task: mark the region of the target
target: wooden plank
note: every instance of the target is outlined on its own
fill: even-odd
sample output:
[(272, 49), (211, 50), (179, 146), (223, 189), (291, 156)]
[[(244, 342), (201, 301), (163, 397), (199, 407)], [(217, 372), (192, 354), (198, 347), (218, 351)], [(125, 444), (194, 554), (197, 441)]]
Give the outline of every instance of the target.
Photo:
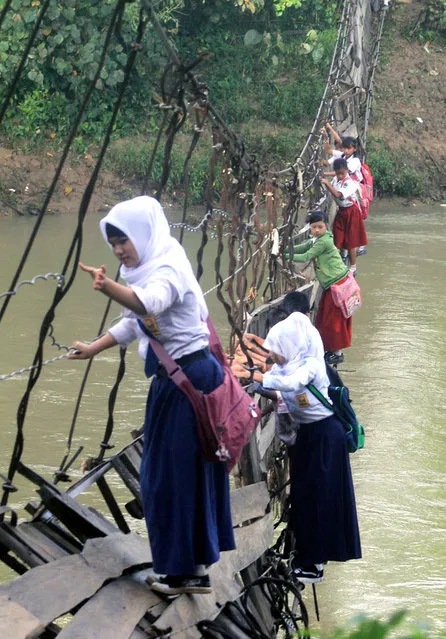
[(28, 611), (15, 602), (9, 600), (7, 596), (0, 596), (0, 637), (7, 639), (32, 639), (39, 636), (44, 629), (44, 625), (34, 616)]
[[(88, 540), (82, 553), (78, 555), (71, 555), (33, 569), (5, 585), (0, 586), (0, 596), (5, 595), (35, 615), (44, 625), (76, 607), (80, 603), (92, 596), (107, 580), (119, 577), (124, 570), (151, 563), (151, 555), (148, 542), (135, 533), (128, 535), (116, 533), (105, 538)], [(0, 631), (0, 637), (5, 636)]]
[(249, 520), (258, 518), (264, 516), (269, 503), (269, 493), (265, 482), (258, 482), (230, 492), (231, 504), (231, 509), (233, 526), (237, 526)]
[(153, 592), (148, 585), (137, 582), (130, 577), (123, 577), (105, 586), (77, 612), (70, 622), (57, 637), (61, 639), (84, 639), (88, 637), (94, 637), (98, 639), (129, 639), (135, 629), (135, 627), (147, 610), (160, 603), (162, 599)]
[(140, 469), (141, 463), (141, 452), (134, 446), (127, 449), (120, 457), (128, 468), (132, 471), (135, 476), (139, 480)]
[(271, 512), (262, 518), (247, 526), (234, 530), (236, 541), (236, 550), (230, 552), (233, 570), (237, 573), (246, 568), (263, 554), (272, 544), (274, 531), (273, 524), (273, 516)]
[(99, 489), (103, 498), (119, 529), (126, 534), (131, 532), (131, 531), (117, 502), (105, 478), (106, 477), (100, 477), (97, 482), (98, 489)]
[(30, 545), (30, 541), (23, 536), (18, 529), (10, 524), (4, 522), (0, 524), (0, 542), (2, 547), (5, 547), (13, 552), (24, 562), (30, 567), (38, 566), (46, 563), (53, 558), (43, 549), (34, 544)]
[(134, 496), (140, 502), (141, 500), (141, 496), (139, 479), (137, 479), (133, 473), (127, 467), (122, 459), (117, 458), (112, 461), (113, 467), (118, 474), (121, 478), (125, 485)]
[(206, 595), (182, 595), (177, 598), (173, 602), (153, 625), (160, 631), (167, 632), (168, 628), (175, 628), (175, 638), (186, 639), (195, 639), (201, 636), (194, 626), (199, 620), (215, 618), (226, 601), (234, 599), (241, 591), (242, 585), (236, 576), (236, 574), (260, 557), (271, 544), (273, 537), (273, 522), (272, 513), (269, 514), (247, 526), (235, 529), (236, 550), (223, 553), (220, 561), (212, 565), (209, 571), (213, 588), (213, 593)]
[(41, 549), (46, 553), (49, 558), (48, 561), (53, 561), (69, 554), (67, 550), (63, 548), (46, 535), (42, 530), (38, 528), (32, 523), (28, 522), (24, 522), (17, 527), (17, 529), (24, 538), (29, 540), (29, 544), (33, 546), (37, 545)]
[(34, 519), (32, 525), (37, 529), (42, 531), (45, 535), (70, 554), (75, 554), (81, 552), (83, 545), (73, 535), (63, 528), (55, 521), (43, 521), (39, 519)]
[(257, 426), (256, 433), (256, 439), (259, 452), (260, 459), (263, 461), (268, 450), (275, 438), (275, 413), (271, 413), (265, 420), (265, 423)]
[(46, 507), (75, 535), (83, 542), (90, 538), (105, 536), (118, 531), (117, 527), (92, 510), (80, 504), (67, 494), (60, 494), (55, 490), (50, 487), (45, 485), (38, 490)]

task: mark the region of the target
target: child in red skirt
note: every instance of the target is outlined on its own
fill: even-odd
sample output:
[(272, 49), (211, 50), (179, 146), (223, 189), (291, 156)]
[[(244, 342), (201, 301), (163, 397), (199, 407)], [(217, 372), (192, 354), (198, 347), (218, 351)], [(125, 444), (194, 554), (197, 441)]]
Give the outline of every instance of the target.
[(331, 364), (337, 364), (342, 362), (344, 358), (342, 350), (351, 346), (352, 336), (352, 317), (345, 318), (340, 308), (335, 305), (332, 297), (330, 287), (346, 279), (349, 269), (343, 262), (338, 250), (333, 242), (333, 234), (328, 231), (328, 216), (320, 211), (313, 211), (310, 216), (309, 221), (312, 238), (306, 242), (294, 246), (293, 255), (293, 262), (307, 262), (314, 259), (315, 274), (323, 290), (315, 321), (315, 325), (321, 336), (324, 346), (326, 361)]
[(333, 225), (333, 233), (335, 246), (339, 249), (344, 249), (348, 251), (350, 262), (351, 270), (356, 273), (356, 249), (368, 243), (364, 222), (357, 201), (358, 183), (349, 176), (347, 161), (343, 158), (339, 158), (333, 161), (333, 167), (336, 176), (331, 184), (325, 177), (320, 182), (325, 185), (334, 197), (338, 206), (338, 210)]

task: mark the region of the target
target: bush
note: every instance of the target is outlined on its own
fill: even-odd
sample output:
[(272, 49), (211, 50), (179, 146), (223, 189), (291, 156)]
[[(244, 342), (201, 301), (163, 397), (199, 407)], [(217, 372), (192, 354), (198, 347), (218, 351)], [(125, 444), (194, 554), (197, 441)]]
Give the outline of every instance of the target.
[[(143, 142), (136, 138), (129, 138), (111, 146), (107, 155), (106, 163), (108, 168), (114, 171), (122, 178), (143, 182), (153, 152), (154, 140)], [(203, 201), (209, 173), (209, 160), (211, 152), (210, 144), (197, 145), (188, 166), (189, 172), (188, 198), (191, 204)], [(171, 168), (166, 188), (169, 194), (174, 195), (180, 202), (184, 196), (183, 172), (189, 141), (183, 136), (172, 150), (170, 161)], [(149, 183), (151, 189), (156, 191), (162, 175), (164, 160), (164, 151), (162, 143), (155, 157)], [(218, 190), (218, 181), (216, 186)]]
[[(380, 146), (376, 149), (369, 152), (367, 157), (367, 161), (374, 177), (374, 186), (376, 191), (380, 196), (389, 195), (393, 195), (407, 197), (422, 197), (427, 189), (428, 176), (426, 171), (418, 170), (414, 169), (401, 159), (401, 155)], [(416, 166), (419, 164), (414, 158), (412, 166)], [(408, 161), (411, 159), (405, 156)]]
[[(399, 611), (394, 614), (387, 620), (383, 621), (366, 617), (362, 615), (352, 619), (349, 623), (342, 628), (337, 628), (328, 636), (323, 639), (384, 639), (395, 635), (393, 631), (398, 627), (398, 636), (402, 639), (427, 639), (432, 636), (429, 632), (425, 624), (408, 624), (404, 623), (407, 615), (406, 611)], [(446, 633), (437, 634), (437, 639), (445, 639)], [(314, 631), (312, 631), (310, 636), (315, 637)], [(403, 630), (404, 635), (400, 634)]]

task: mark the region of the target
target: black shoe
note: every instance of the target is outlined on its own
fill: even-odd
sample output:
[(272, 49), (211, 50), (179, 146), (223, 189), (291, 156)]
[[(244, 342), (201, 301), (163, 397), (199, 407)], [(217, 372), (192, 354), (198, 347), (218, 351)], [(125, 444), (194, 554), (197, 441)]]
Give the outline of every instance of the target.
[(151, 584), (152, 590), (168, 595), (193, 594), (208, 594), (212, 592), (209, 575), (198, 576), (192, 575), (168, 575), (164, 577), (161, 577), (156, 581)]
[(293, 569), (293, 573), (296, 579), (302, 583), (306, 584), (319, 583), (323, 580), (323, 575), (324, 571), (321, 565), (313, 564), (309, 566), (298, 566)]
[(326, 362), (331, 365), (337, 365), (344, 362), (344, 354), (342, 353), (339, 354), (332, 352), (326, 352), (324, 356)]

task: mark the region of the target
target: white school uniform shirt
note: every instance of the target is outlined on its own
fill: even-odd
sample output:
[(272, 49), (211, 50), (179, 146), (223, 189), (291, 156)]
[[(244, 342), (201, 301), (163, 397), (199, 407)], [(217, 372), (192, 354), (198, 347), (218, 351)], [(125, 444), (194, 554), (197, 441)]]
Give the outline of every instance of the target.
[(362, 182), (363, 178), (361, 168), (361, 163), (360, 159), (354, 156), (350, 156), (349, 158), (345, 158), (344, 154), (340, 151), (334, 149), (332, 157), (327, 161), (332, 165), (335, 159), (343, 158), (346, 159), (347, 165), (348, 170), (350, 175), (355, 178), (358, 182)]
[(359, 184), (355, 180), (350, 177), (347, 177), (341, 180), (335, 177), (332, 182), (332, 186), (338, 191), (342, 193), (342, 198), (335, 198), (337, 203), (341, 208), (345, 208), (349, 207), (354, 203), (358, 203), (358, 192)]
[[(206, 324), (201, 318), (202, 310), (198, 303), (195, 291), (191, 289), (186, 292), (181, 303), (175, 289), (169, 284), (169, 271), (160, 269), (146, 287), (135, 286), (131, 287), (146, 309), (147, 317), (141, 318), (151, 332), (164, 347), (173, 359), (178, 359), (186, 355), (207, 347), (209, 342), (209, 332)], [(127, 345), (135, 339), (139, 340), (138, 354), (145, 360), (147, 352), (149, 339), (140, 327), (135, 314), (129, 312), (119, 323), (111, 327), (109, 331), (120, 345)]]
[(326, 372), (323, 343), (320, 335), (307, 316), (296, 311), (271, 328), (262, 346), (272, 352), (282, 356), (285, 360), (286, 364), (274, 364), (270, 371), (263, 375), (263, 387), (281, 392), (282, 398), (295, 422), (302, 424), (319, 421), (333, 414), (305, 386), (311, 382), (328, 399), (328, 388), (329, 382)]
[(268, 389), (279, 390), (291, 416), (299, 424), (305, 424), (319, 421), (333, 415), (333, 411), (325, 407), (307, 388), (306, 384), (313, 384), (329, 402), (328, 389), (329, 382), (326, 372), (325, 364), (315, 357), (308, 357), (300, 362), (299, 367), (293, 366), (292, 372), (288, 372), (290, 367), (286, 365), (274, 365), (270, 372), (265, 373), (263, 377), (263, 386)]

